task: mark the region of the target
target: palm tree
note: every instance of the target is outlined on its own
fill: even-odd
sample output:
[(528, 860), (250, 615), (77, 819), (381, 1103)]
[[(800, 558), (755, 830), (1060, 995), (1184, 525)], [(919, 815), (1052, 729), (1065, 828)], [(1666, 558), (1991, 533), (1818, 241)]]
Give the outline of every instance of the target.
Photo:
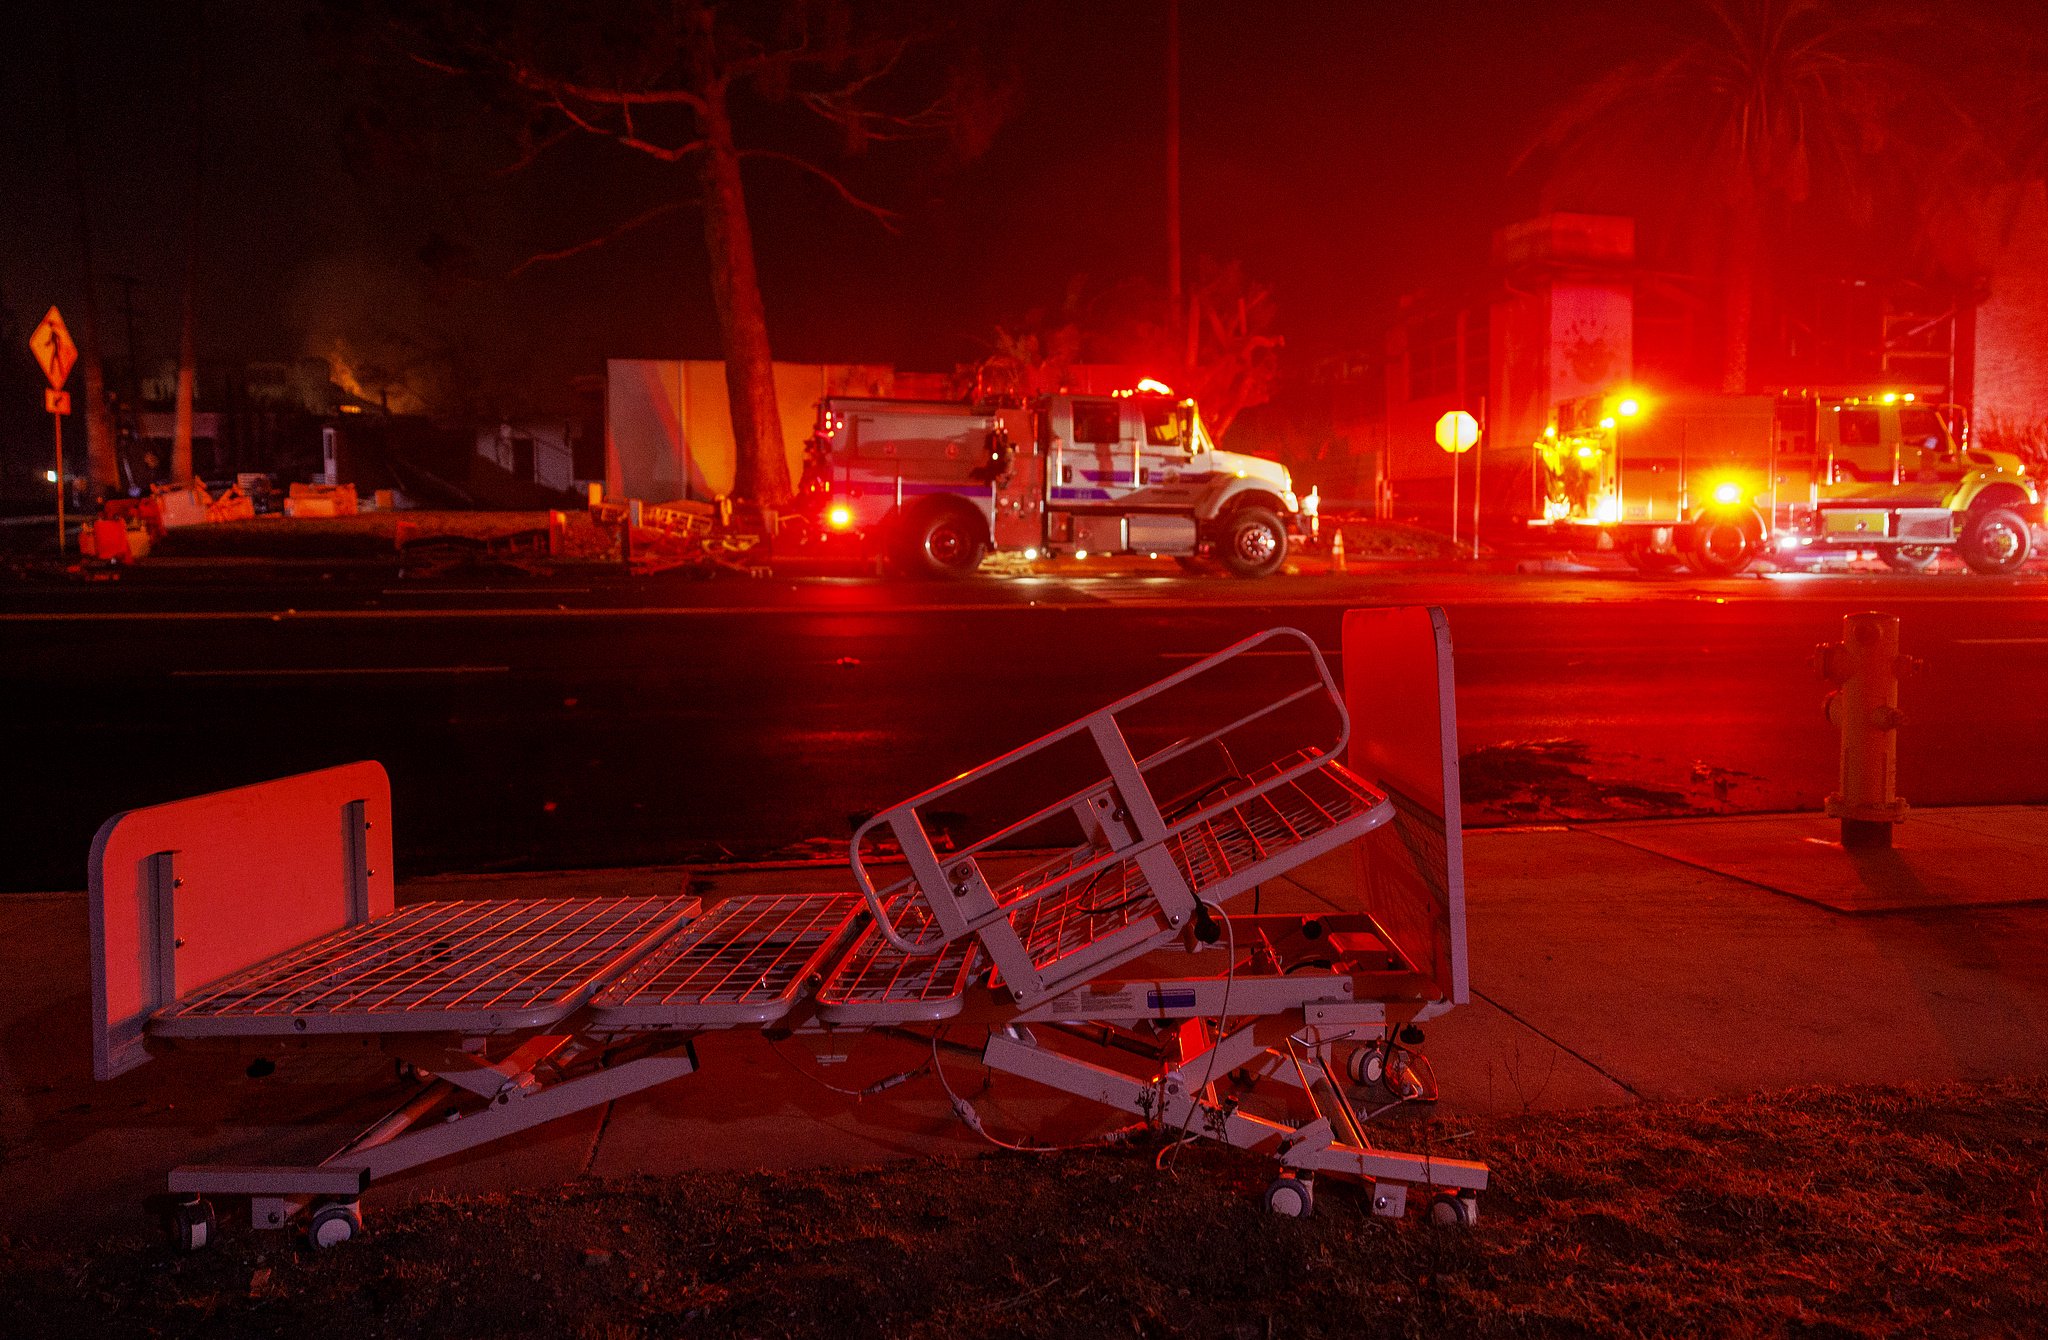
[(1645, 51), (1589, 84), (1559, 109), (1523, 161), (1540, 154), (1555, 159), (1548, 199), (1593, 193), (1630, 200), (1646, 223), (1684, 232), (1703, 230), (1718, 255), (1723, 305), (1722, 390), (1737, 394), (1749, 389), (1751, 332), (1771, 227), (1794, 210), (1826, 218), (1836, 226), (1867, 223), (1881, 184), (1933, 159), (1921, 150), (1953, 143), (1970, 129), (1953, 103), (1938, 93), (1938, 80), (1906, 59), (1919, 21), (1853, 13), (1829, 0), (1690, 0), (1675, 22), (1660, 28)]

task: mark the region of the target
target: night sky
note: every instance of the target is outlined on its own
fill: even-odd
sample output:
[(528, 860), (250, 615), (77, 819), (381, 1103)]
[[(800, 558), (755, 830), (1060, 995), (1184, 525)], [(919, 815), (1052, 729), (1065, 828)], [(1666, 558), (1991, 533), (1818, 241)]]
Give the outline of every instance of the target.
[[(521, 258), (591, 236), (689, 185), (687, 175), (601, 141), (574, 142), (508, 179), (491, 175), (511, 150), (464, 91), (414, 79), (423, 102), (390, 101), (317, 6), (276, 0), (207, 0), (204, 48), (208, 171), (200, 344), (207, 363), (288, 358), (326, 350), (336, 340), (403, 342), (453, 359), (489, 397), (542, 400), (609, 356), (717, 356), (717, 341), (696, 214), (675, 214), (601, 250), (505, 278)], [(1370, 345), (1397, 296), (1480, 262), (1490, 229), (1533, 208), (1536, 184), (1507, 170), (1572, 81), (1624, 58), (1640, 26), (1620, 1), (1246, 4), (1188, 0), (1183, 9), (1186, 256), (1241, 261), (1252, 278), (1273, 284), (1291, 362)], [(855, 185), (906, 215), (894, 235), (781, 164), (750, 164), (748, 182), (776, 356), (941, 369), (982, 354), (992, 326), (1056, 304), (1070, 283), (1163, 277), (1164, 4), (1151, 0), (1019, 5), (994, 46), (1018, 79), (1014, 110), (986, 154), (963, 165), (936, 149), (834, 162)], [(174, 356), (185, 203), (187, 4), (76, 3), (18, 8), (0, 62), (0, 292), (23, 334), (50, 301), (75, 311), (80, 284), (73, 197), (65, 171), (63, 23), (78, 32), (91, 207), (103, 276), (135, 275), (139, 360), (148, 371)], [(113, 366), (126, 358), (117, 283), (101, 284), (103, 334)]]

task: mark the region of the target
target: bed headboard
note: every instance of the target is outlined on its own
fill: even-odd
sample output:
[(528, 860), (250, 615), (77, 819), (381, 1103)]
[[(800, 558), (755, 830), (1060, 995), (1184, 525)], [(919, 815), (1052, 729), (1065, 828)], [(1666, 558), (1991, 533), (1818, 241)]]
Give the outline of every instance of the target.
[(94, 1075), (103, 1081), (147, 1061), (142, 1032), (151, 1014), (184, 994), (332, 931), (388, 913), (394, 906), (390, 786), (382, 764), (363, 761), (125, 812), (105, 821), (93, 841), (89, 869)]

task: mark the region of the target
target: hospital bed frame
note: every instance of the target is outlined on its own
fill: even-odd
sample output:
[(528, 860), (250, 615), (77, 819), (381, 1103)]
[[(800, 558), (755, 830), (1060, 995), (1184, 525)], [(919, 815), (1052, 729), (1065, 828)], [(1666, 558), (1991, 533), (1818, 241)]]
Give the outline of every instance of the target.
[[(1288, 627), (1257, 634), (865, 822), (850, 841), (850, 892), (742, 894), (706, 907), (692, 896), (392, 902), (389, 784), (379, 764), (354, 764), (115, 816), (94, 840), (91, 899), (96, 1076), (111, 1079), (167, 1045), (374, 1037), (414, 1085), (406, 1102), (315, 1165), (177, 1167), (170, 1175), (179, 1243), (202, 1246), (215, 1230), (208, 1196), (247, 1196), (255, 1225), (276, 1228), (305, 1212), (310, 1241), (327, 1247), (361, 1231), (361, 1195), (374, 1182), (695, 1072), (698, 1035), (739, 1028), (826, 1035), (880, 1029), (957, 1049), (950, 1033), (985, 1030), (984, 1065), (1131, 1115), (1179, 1140), (1212, 1139), (1267, 1155), (1280, 1165), (1266, 1203), (1279, 1213), (1307, 1214), (1317, 1172), (1364, 1181), (1375, 1213), (1401, 1216), (1410, 1187), (1428, 1190), (1439, 1222), (1473, 1223), (1483, 1164), (1377, 1149), (1344, 1080), (1374, 1080), (1396, 1099), (1423, 1096), (1410, 1055), (1414, 1025), (1467, 998), (1450, 645), (1441, 610), (1353, 610), (1344, 623), (1344, 689), (1309, 636)], [(1244, 896), (1318, 856), (1352, 846), (1349, 908), (1315, 916), (1244, 908)], [(1012, 816), (961, 846), (946, 825), (965, 808)]]

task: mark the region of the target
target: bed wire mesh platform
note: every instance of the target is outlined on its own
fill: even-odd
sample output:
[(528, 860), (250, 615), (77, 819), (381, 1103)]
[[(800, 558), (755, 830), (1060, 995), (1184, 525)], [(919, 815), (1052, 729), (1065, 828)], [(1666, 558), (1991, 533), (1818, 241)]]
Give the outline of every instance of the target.
[(165, 1037), (249, 1036), (266, 1034), (492, 1031), (551, 1026), (588, 1001), (598, 988), (646, 951), (682, 926), (696, 904), (679, 898), (504, 900), (441, 902), (410, 906), (378, 920), (351, 926), (194, 993), (156, 1014), (150, 1031)]
[[(1396, 608), (1347, 615), (1341, 689), (1320, 647), (1286, 627), (1254, 636), (875, 816), (850, 839), (846, 892), (755, 894), (702, 905), (693, 897), (478, 900), (393, 906), (388, 783), (377, 764), (350, 765), (116, 816), (95, 839), (92, 869), (95, 1073), (109, 1079), (167, 1046), (375, 1036), (416, 1085), (406, 1102), (319, 1165), (177, 1168), (175, 1233), (193, 1247), (215, 1231), (208, 1195), (246, 1196), (259, 1227), (305, 1215), (313, 1242), (328, 1246), (361, 1230), (360, 1196), (372, 1182), (696, 1071), (695, 1037), (733, 1028), (830, 1037), (880, 1028), (913, 1040), (978, 1034), (985, 1067), (1148, 1122), (1170, 1137), (1219, 1140), (1272, 1157), (1279, 1171), (1266, 1200), (1279, 1213), (1308, 1213), (1317, 1173), (1363, 1181), (1377, 1213), (1399, 1216), (1418, 1187), (1442, 1222), (1473, 1223), (1484, 1165), (1375, 1149), (1355, 1096), (1381, 1107), (1432, 1095), (1413, 1026), (1467, 998), (1450, 644), (1441, 611)], [(1351, 877), (1344, 907), (1316, 916), (1257, 911), (1260, 884), (1348, 846)]]
[(642, 958), (596, 998), (593, 1022), (599, 1028), (644, 1029), (771, 1023), (787, 1013), (803, 989), (815, 983), (825, 962), (851, 930), (861, 900), (846, 894), (742, 896), (721, 902)]

